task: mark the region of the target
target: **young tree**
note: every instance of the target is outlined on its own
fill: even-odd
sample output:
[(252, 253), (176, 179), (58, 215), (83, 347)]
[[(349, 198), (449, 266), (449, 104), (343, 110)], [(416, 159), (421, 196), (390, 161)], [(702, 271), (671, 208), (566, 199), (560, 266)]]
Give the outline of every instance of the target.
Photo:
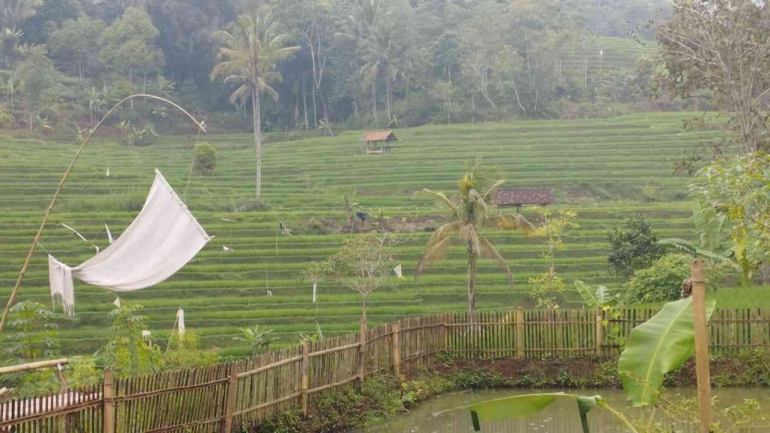
[(543, 223), (532, 232), (533, 235), (544, 239), (544, 250), (542, 256), (548, 263), (547, 271), (528, 280), (533, 286), (529, 294), (537, 301), (536, 308), (557, 308), (555, 294), (564, 290), (564, 282), (556, 273), (555, 257), (557, 252), (563, 250), (564, 246), (562, 237), (568, 229), (578, 227), (576, 220), (577, 214), (570, 211), (563, 211), (556, 213), (546, 207), (541, 207), (536, 212), (541, 216)]
[(163, 53), (153, 45), (160, 32), (154, 27), (148, 14), (142, 8), (128, 7), (121, 17), (116, 20), (103, 32), (101, 40), (102, 48), (100, 52), (100, 60), (109, 67), (121, 74), (127, 76), (132, 83), (137, 73), (141, 71), (144, 76), (144, 84), (146, 84), (147, 75), (162, 70), (163, 60)]
[(396, 264), (389, 249), (397, 242), (392, 236), (384, 236), (357, 236), (346, 240), (340, 251), (328, 258), (326, 267), (328, 279), (335, 281), (359, 293), (362, 301), (362, 319), (366, 321), (366, 308), (368, 298), (373, 291), (384, 285)]
[(23, 61), (19, 63), (16, 73), (19, 80), (19, 87), (26, 103), (28, 114), (28, 127), (31, 132), (34, 128), (36, 119), (47, 102), (51, 102), (51, 99), (58, 99), (55, 94), (51, 94), (50, 90), (56, 85), (57, 72), (54, 68), (53, 63), (46, 55), (45, 46), (31, 46), (26, 50)]
[(45, 308), (42, 304), (31, 301), (24, 301), (14, 305), (10, 311), (14, 316), (14, 320), (9, 321), (9, 330), (5, 340), (7, 344), (4, 350), (5, 355), (17, 362), (33, 362), (48, 359), (58, 354), (59, 346), (57, 338), (57, 325), (52, 322), (53, 313)]
[(731, 115), (729, 126), (738, 133), (735, 141), (741, 154), (770, 149), (770, 137), (767, 126), (767, 110), (770, 97), (770, 76), (766, 73), (770, 68), (770, 40), (767, 36), (767, 29), (770, 24), (770, 15), (764, 2), (749, 0), (675, 0), (674, 5), (674, 15), (672, 19), (655, 27), (656, 33), (662, 48), (661, 55), (668, 73), (667, 80), (668, 87), (678, 96), (688, 96), (701, 89), (711, 90), (717, 99)]
[(477, 261), (482, 258), (489, 258), (495, 260), (498, 266), (507, 276), (511, 286), (513, 286), (513, 276), (504, 258), (495, 247), (480, 231), (485, 227), (492, 226), (501, 230), (515, 230), (529, 232), (535, 227), (521, 215), (516, 213), (494, 215), (492, 211), (493, 201), (492, 193), (505, 181), (492, 169), (484, 169), (479, 162), (467, 169), (460, 181), (457, 193), (451, 199), (442, 192), (435, 192), (425, 188), (423, 192), (433, 196), (448, 212), (451, 221), (437, 229), (429, 239), (414, 271), (416, 279), (430, 262), (439, 261), (443, 259), (453, 237), (458, 237), (466, 248), (468, 303), (467, 307), (471, 320), (475, 320), (476, 283)]
[(61, 28), (53, 32), (48, 41), (51, 54), (58, 64), (67, 68), (81, 80), (87, 75), (91, 68), (96, 67), (99, 63), (100, 38), (105, 29), (105, 23), (99, 19), (82, 16), (75, 20), (65, 20)]
[(627, 278), (633, 275), (636, 270), (644, 269), (650, 266), (664, 254), (664, 247), (658, 243), (658, 239), (650, 223), (642, 217), (626, 218), (626, 229), (614, 228), (607, 231), (606, 236), (611, 248), (611, 252), (607, 258), (611, 273), (617, 274)]
[(281, 74), (277, 67), (278, 63), (289, 58), (299, 50), (298, 46), (284, 46), (289, 34), (279, 32), (279, 27), (269, 12), (263, 15), (240, 15), (228, 31), (218, 31), (214, 35), (220, 42), (219, 57), (222, 61), (213, 68), (211, 75), (211, 79), (222, 78), (224, 82), (239, 85), (236, 91), (231, 94), (230, 99), (231, 104), (240, 103), (243, 107), (250, 98), (252, 102), (252, 117), (256, 158), (256, 202), (261, 203), (261, 170), (262, 162), (261, 139), (261, 116), (260, 93), (266, 93), (276, 102), (278, 98), (278, 92), (268, 83), (281, 80)]
[(101, 348), (94, 354), (97, 364), (103, 368), (111, 368), (118, 377), (125, 377), (144, 374), (149, 374), (157, 372), (161, 365), (161, 354), (157, 346), (152, 346), (143, 338), (143, 333), (147, 328), (147, 317), (137, 314), (143, 308), (139, 305), (124, 304), (109, 313), (113, 321), (110, 338), (107, 344)]
[(252, 356), (256, 357), (268, 350), (271, 342), (275, 339), (269, 336), (273, 331), (272, 329), (267, 329), (258, 325), (256, 325), (250, 328), (240, 328), (241, 335), (233, 338), (233, 340), (244, 342), (248, 344), (250, 348)]

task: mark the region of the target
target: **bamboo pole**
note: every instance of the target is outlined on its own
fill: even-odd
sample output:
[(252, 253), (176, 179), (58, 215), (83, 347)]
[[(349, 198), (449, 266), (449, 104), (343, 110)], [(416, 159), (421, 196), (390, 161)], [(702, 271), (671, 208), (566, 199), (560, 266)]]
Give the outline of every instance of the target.
[(595, 311), (595, 322), (596, 320), (595, 329), (595, 349), (597, 357), (601, 357), (603, 354), (603, 312), (601, 307), (597, 307)]
[(31, 259), (35, 252), (43, 231), (48, 221), (53, 208), (62, 190), (64, 185), (83, 150), (89, 143), (93, 135), (112, 114), (124, 103), (130, 100), (141, 97), (148, 98), (164, 102), (178, 109), (186, 115), (198, 126), (200, 131), (205, 131), (205, 126), (197, 121), (191, 114), (178, 105), (166, 99), (157, 96), (145, 94), (139, 94), (126, 97), (111, 108), (89, 133), (86, 138), (76, 152), (74, 156), (59, 182), (53, 197), (46, 210), (43, 219), (33, 240), (4, 310), (0, 323), (0, 332), (3, 331), (11, 306), (12, 306), (29, 265)]
[(5, 374), (14, 373), (44, 368), (56, 367), (58, 365), (65, 365), (69, 362), (67, 358), (63, 358), (61, 359), (43, 361), (28, 363), (12, 366), (4, 367), (0, 367), (0, 375)]
[(518, 307), (516, 311), (516, 359), (524, 359), (525, 355), (524, 348), (524, 311), (522, 307)]
[(225, 411), (222, 426), (222, 433), (230, 433), (232, 430), (232, 425), (234, 408), (237, 391), (237, 387), (238, 375), (234, 371), (229, 377), (227, 389), (227, 396), (225, 406)]
[(113, 399), (114, 397), (114, 380), (112, 371), (109, 369), (104, 370), (103, 389), (103, 433), (115, 433), (115, 404)]
[(400, 322), (397, 322), (392, 325), (391, 344), (391, 355), (392, 359), (393, 373), (396, 379), (400, 378), (401, 374), (400, 361), (401, 363), (400, 348), (399, 334), (400, 328)]
[(696, 370), (698, 390), (700, 433), (709, 433), (710, 422), (711, 418), (710, 409), (711, 400), (710, 395), (709, 345), (708, 339), (705, 300), (705, 280), (702, 259), (696, 259), (692, 261), (691, 269), (692, 295), (693, 319), (695, 339)]
[(303, 340), (302, 345), (302, 355), (301, 378), (301, 387), (302, 397), (301, 399), (303, 416), (307, 416), (308, 412), (308, 399), (309, 379), (308, 375), (309, 361), (308, 353), (309, 355), (309, 344), (307, 340)]

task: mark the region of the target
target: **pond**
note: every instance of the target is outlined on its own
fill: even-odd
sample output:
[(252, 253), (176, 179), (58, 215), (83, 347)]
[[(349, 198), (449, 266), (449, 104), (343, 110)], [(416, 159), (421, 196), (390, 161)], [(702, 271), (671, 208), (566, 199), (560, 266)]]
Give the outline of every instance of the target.
[[(377, 433), (465, 433), (473, 431), (470, 415), (467, 410), (452, 411), (438, 416), (434, 416), (437, 412), (477, 402), (516, 395), (544, 392), (558, 392), (562, 390), (490, 390), (483, 391), (451, 393), (423, 403), (407, 414), (400, 415), (382, 424), (371, 426), (361, 431)], [(542, 412), (529, 417), (494, 423), (482, 423), (482, 432), (487, 433), (531, 432), (536, 433), (582, 433), (581, 425), (575, 402), (564, 399), (559, 399)], [(733, 388), (714, 390), (720, 408), (741, 403), (746, 399), (757, 399), (766, 413), (770, 408), (770, 389), (757, 389)], [(601, 395), (611, 407), (632, 415), (639, 414), (640, 409), (631, 408), (626, 401), (626, 395), (620, 390), (569, 390), (565, 391), (587, 396)], [(609, 433), (623, 433), (627, 431), (607, 412), (599, 407), (589, 413), (589, 422), (592, 432)], [(672, 398), (693, 398), (695, 390), (691, 389), (668, 390), (666, 395)], [(695, 430), (679, 427), (672, 431), (687, 433)], [(770, 427), (764, 427), (752, 430), (756, 432), (770, 431)]]

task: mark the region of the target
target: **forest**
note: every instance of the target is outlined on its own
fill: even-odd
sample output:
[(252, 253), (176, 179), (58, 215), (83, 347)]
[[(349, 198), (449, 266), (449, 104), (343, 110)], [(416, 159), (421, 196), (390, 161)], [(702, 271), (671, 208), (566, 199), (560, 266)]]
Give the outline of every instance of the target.
[[(652, 56), (631, 55), (630, 67), (614, 68), (605, 47), (619, 37), (632, 49), (655, 53), (652, 23), (670, 14), (664, 0), (560, 0), (249, 0), (1, 0), (0, 5), (0, 64), (0, 126), (45, 135), (54, 131), (72, 136), (94, 125), (107, 109), (129, 94), (146, 93), (171, 98), (202, 118), (216, 132), (251, 130), (252, 94), (238, 93), (240, 74), (223, 73), (214, 68), (227, 61), (225, 51), (245, 46), (250, 32), (265, 41), (260, 79), (262, 130), (271, 131), (410, 126), (432, 123), (480, 122), (518, 118), (579, 118), (606, 115), (609, 106), (648, 106), (663, 68)], [(164, 106), (139, 100), (110, 120), (128, 144), (141, 145), (162, 132), (190, 132)]]

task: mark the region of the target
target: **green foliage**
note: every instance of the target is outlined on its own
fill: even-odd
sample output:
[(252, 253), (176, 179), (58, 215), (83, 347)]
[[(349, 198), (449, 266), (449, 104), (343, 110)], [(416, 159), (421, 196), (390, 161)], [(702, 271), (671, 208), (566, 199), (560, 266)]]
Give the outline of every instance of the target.
[(153, 143), (158, 136), (153, 125), (149, 124), (140, 129), (135, 126), (131, 125), (124, 137), (124, 144), (128, 146), (133, 146), (140, 147), (147, 146)]
[(52, 57), (58, 65), (69, 70), (74, 75), (81, 79), (92, 74), (99, 66), (100, 38), (105, 29), (105, 24), (101, 19), (85, 16), (81, 16), (74, 20), (66, 20), (62, 23), (62, 27), (53, 32), (50, 36), (48, 42)]
[(52, 358), (58, 354), (59, 344), (57, 337), (57, 325), (53, 321), (53, 313), (45, 308), (42, 304), (31, 301), (23, 301), (12, 306), (10, 312), (12, 318), (8, 322), (8, 330), (3, 341), (6, 345), (4, 352), (5, 356), (17, 363), (39, 361)]
[(695, 197), (701, 205), (704, 213), (704, 224), (721, 224), (720, 219), (725, 218), (729, 223), (732, 246), (730, 250), (734, 261), (740, 267), (742, 274), (742, 284), (747, 285), (756, 269), (770, 255), (770, 187), (770, 156), (762, 154), (750, 154), (728, 159), (726, 158), (715, 161), (701, 170), (697, 175), (692, 188)]
[(214, 174), (216, 167), (216, 148), (209, 143), (200, 143), (195, 146), (193, 160), (193, 169), (195, 173), (207, 176), (211, 176)]
[(689, 275), (691, 258), (681, 254), (667, 254), (652, 264), (649, 268), (636, 271), (633, 276), (624, 286), (626, 290), (626, 300), (630, 303), (645, 303), (675, 300), (681, 298), (681, 287), (683, 282)]
[[(618, 371), (625, 390), (634, 406), (642, 406), (654, 404), (662, 386), (664, 374), (676, 369), (691, 357), (694, 351), (694, 338), (692, 297), (667, 304), (658, 313), (645, 323), (634, 328), (631, 333), (627, 345), (620, 358), (618, 365)], [(710, 317), (715, 307), (715, 301), (707, 302), (706, 317)]]
[(233, 338), (233, 340), (240, 341), (247, 343), (251, 350), (251, 356), (257, 356), (267, 351), (270, 345), (276, 338), (271, 337), (273, 330), (264, 328), (259, 325), (255, 325), (250, 328), (240, 328), (241, 335)]
[(563, 236), (570, 228), (578, 228), (579, 226), (576, 221), (577, 213), (567, 210), (563, 210), (557, 213), (546, 207), (540, 207), (536, 211), (543, 223), (533, 230), (531, 234), (537, 237), (543, 238), (545, 247), (542, 255), (549, 263), (547, 271), (537, 276), (529, 278), (529, 283), (533, 285), (530, 291), (530, 295), (536, 302), (536, 308), (546, 308), (551, 309), (558, 308), (557, 297), (564, 289), (563, 280), (556, 274), (555, 263), (556, 253), (564, 249)]
[(154, 26), (150, 17), (142, 8), (128, 7), (121, 17), (116, 20), (102, 33), (101, 41), (100, 62), (128, 77), (131, 83), (140, 70), (144, 73), (148, 70), (157, 72), (162, 69), (163, 61), (163, 52), (154, 47), (154, 42), (159, 35), (158, 29)]
[(169, 340), (167, 350), (163, 353), (162, 362), (162, 369), (168, 370), (188, 369), (211, 365), (217, 362), (218, 358), (216, 353), (212, 350), (203, 350), (200, 346), (199, 336), (195, 333), (188, 330), (181, 337), (178, 332), (172, 334)]
[(658, 242), (657, 237), (649, 221), (641, 217), (626, 218), (624, 229), (614, 228), (607, 231), (606, 236), (612, 252), (607, 257), (611, 272), (628, 278), (636, 271), (651, 266), (653, 262), (663, 255), (664, 249)]
[(137, 314), (142, 310), (143, 306), (124, 303), (109, 313), (113, 321), (108, 343), (97, 351), (94, 355), (96, 365), (103, 369), (110, 368), (117, 377), (124, 377), (154, 373), (159, 371), (162, 362), (160, 349), (157, 345), (153, 345), (143, 337), (142, 332), (148, 329), (147, 323), (148, 317)]

